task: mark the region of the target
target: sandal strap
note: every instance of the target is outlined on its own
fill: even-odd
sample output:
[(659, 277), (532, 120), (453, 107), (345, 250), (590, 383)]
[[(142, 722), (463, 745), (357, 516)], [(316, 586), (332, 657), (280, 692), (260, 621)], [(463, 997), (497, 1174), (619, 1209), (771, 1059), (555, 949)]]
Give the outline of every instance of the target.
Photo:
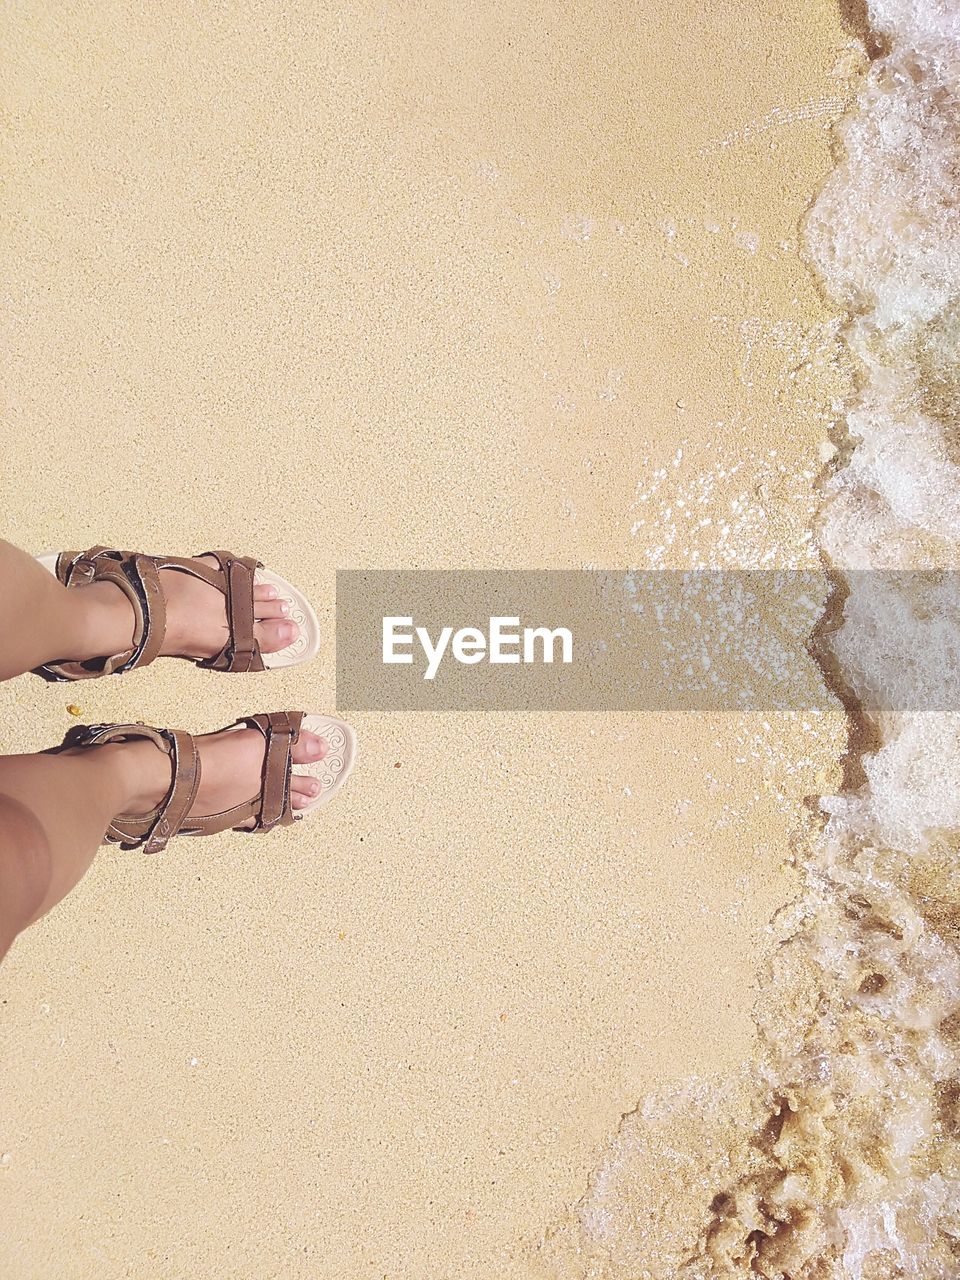
[(202, 667), (230, 673), (246, 673), (266, 670), (259, 644), (255, 636), (254, 591), (256, 570), (264, 566), (253, 557), (239, 557), (228, 551), (214, 550), (203, 554), (215, 557), (219, 565), (218, 580), (216, 584), (225, 596), (229, 635), (229, 639), (219, 653), (198, 663)]
[(131, 648), (105, 658), (82, 663), (73, 661), (45, 665), (38, 670), (57, 681), (70, 681), (123, 672), (148, 665), (157, 657), (162, 646), (166, 628), (166, 609), (157, 563), (150, 556), (97, 545), (83, 552), (63, 552), (57, 557), (56, 574), (60, 582), (69, 589), (102, 580), (116, 585), (130, 601), (134, 617), (133, 643)]
[(268, 831), (279, 825), (288, 825), (296, 820), (291, 803), (292, 749), (299, 737), (303, 713), (286, 711), (251, 716), (240, 719), (231, 728), (255, 728), (265, 737), (266, 744), (261, 772), (261, 785), (257, 794), (249, 800), (220, 813), (192, 819), (183, 826), (184, 833), (211, 835), (227, 830), (250, 832)]
[(266, 739), (258, 820), (258, 829), (267, 831), (278, 825), (287, 825), (295, 821), (291, 805), (292, 747), (298, 741), (303, 712), (275, 712), (251, 717), (247, 722), (259, 729)]
[(201, 772), (200, 760), (193, 735), (179, 730), (158, 730), (139, 723), (119, 725), (96, 725), (83, 727), (77, 731), (79, 745), (96, 746), (109, 742), (134, 737), (146, 737), (171, 757), (171, 785), (163, 801), (155, 809), (144, 815), (121, 814), (112, 821), (106, 832), (106, 838), (127, 848), (142, 847), (145, 853), (159, 852), (186, 824), (186, 817), (196, 798)]

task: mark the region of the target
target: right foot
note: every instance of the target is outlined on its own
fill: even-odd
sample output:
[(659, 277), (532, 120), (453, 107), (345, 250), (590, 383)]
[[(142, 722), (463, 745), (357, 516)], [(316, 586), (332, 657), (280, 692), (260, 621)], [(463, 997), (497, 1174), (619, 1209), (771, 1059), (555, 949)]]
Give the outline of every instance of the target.
[[(259, 792), (266, 741), (257, 729), (238, 729), (195, 736), (201, 764), (200, 786), (188, 816), (199, 817), (220, 813), (253, 798)], [(93, 747), (71, 749), (70, 754), (109, 753), (114, 763), (121, 801), (116, 817), (147, 814), (160, 805), (171, 788), (171, 758), (148, 739), (134, 738), (127, 741)], [(293, 764), (309, 765), (324, 760), (329, 749), (326, 739), (301, 729), (298, 741), (292, 748)], [(314, 777), (293, 773), (291, 780), (291, 808), (302, 809), (320, 794), (321, 785)]]

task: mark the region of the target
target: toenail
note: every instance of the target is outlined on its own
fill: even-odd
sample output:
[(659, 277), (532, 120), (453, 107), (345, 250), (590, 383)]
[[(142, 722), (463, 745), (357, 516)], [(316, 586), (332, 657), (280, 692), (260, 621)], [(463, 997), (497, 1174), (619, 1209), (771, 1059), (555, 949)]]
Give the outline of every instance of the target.
[(280, 607), (281, 611), (284, 615), (289, 615), (290, 611), (290, 605), (286, 602), (282, 602)]

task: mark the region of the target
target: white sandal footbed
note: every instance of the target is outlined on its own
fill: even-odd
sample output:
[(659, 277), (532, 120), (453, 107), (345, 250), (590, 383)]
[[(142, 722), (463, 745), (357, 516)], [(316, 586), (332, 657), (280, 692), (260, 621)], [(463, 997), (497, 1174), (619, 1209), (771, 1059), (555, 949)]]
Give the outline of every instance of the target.
[(322, 760), (294, 766), (294, 773), (308, 775), (320, 781), (322, 789), (320, 794), (296, 812), (304, 814), (327, 803), (337, 795), (344, 785), (354, 766), (357, 753), (357, 739), (352, 727), (335, 717), (317, 714), (304, 715), (300, 732), (309, 732), (326, 740), (329, 748), (327, 756)]
[[(279, 600), (288, 604), (290, 611), (285, 619), (294, 622), (299, 628), (298, 637), (292, 644), (279, 651), (271, 653), (261, 652), (263, 663), (268, 670), (290, 667), (312, 660), (320, 651), (320, 626), (315, 612), (309, 601), (301, 591), (280, 575), (267, 568), (256, 570), (255, 581), (257, 585), (269, 585), (276, 588)], [(59, 552), (41, 554), (36, 558), (40, 564), (55, 576)]]

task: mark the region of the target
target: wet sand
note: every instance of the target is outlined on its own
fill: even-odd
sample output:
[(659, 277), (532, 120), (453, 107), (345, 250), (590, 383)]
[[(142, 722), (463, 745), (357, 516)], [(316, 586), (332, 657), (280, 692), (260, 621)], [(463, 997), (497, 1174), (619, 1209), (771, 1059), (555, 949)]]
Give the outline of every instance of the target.
[[(253, 710), (333, 707), (334, 570), (338, 567), (808, 565), (817, 458), (839, 387), (831, 320), (797, 254), (797, 223), (830, 165), (827, 128), (845, 101), (845, 33), (830, 3), (660, 11), (498, 8), (234, 6), (201, 16), (177, 3), (99, 13), (70, 3), (8, 18), (7, 277), (13, 315), (0, 486), (7, 537), (34, 551), (103, 542), (184, 553), (217, 544), (256, 555), (310, 592), (328, 640), (310, 669), (231, 680), (178, 664), (64, 690), (27, 677), (0, 688), (3, 751), (32, 750), (60, 740), (75, 701), (88, 721), (139, 719), (204, 731)], [(785, 865), (803, 796), (829, 789), (844, 727), (839, 712), (828, 724), (678, 716), (359, 716), (361, 761), (346, 793), (322, 818), (261, 842), (232, 835), (174, 845), (158, 859), (108, 849), (73, 896), (19, 941), (1, 971), (0, 1266), (11, 1278), (247, 1276), (489, 1279), (582, 1268), (574, 1207), (627, 1113), (652, 1091), (736, 1078), (757, 1047), (751, 1014), (771, 916), (795, 889)], [(678, 1125), (674, 1136), (696, 1162), (703, 1135)]]

